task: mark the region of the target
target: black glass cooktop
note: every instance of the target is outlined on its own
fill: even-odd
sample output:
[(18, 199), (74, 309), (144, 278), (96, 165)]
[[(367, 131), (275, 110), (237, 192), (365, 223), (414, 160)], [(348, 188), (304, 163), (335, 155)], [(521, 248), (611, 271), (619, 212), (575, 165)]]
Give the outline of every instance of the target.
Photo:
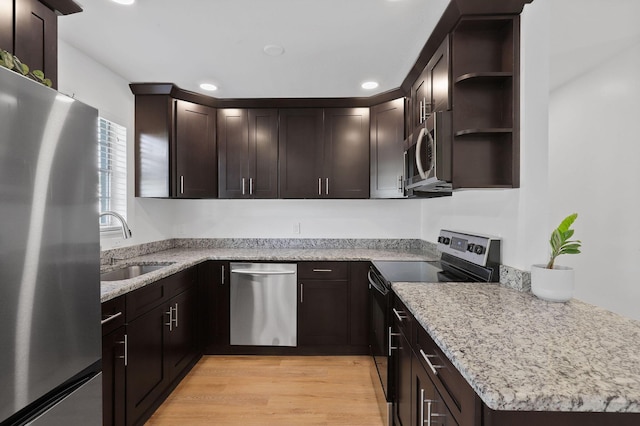
[(442, 281), (437, 274), (442, 271), (440, 262), (434, 261), (430, 262), (424, 261), (372, 261), (373, 265), (388, 282), (437, 282)]

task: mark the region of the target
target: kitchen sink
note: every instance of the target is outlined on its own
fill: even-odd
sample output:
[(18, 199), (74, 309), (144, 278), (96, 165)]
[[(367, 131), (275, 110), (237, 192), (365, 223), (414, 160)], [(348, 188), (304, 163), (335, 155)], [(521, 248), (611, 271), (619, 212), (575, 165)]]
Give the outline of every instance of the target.
[(155, 263), (153, 264), (137, 264), (125, 266), (111, 271), (105, 272), (100, 274), (100, 281), (116, 281), (128, 279), (136, 277), (147, 273), (152, 272), (173, 264), (174, 263)]

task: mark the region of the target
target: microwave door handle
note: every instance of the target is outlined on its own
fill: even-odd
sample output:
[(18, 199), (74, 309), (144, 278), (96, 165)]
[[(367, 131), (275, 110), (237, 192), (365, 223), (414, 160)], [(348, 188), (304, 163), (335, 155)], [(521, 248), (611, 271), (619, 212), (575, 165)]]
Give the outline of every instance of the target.
[(426, 129), (422, 127), (418, 135), (417, 141), (415, 158), (416, 164), (419, 174), (422, 179), (426, 179), (427, 177), (422, 164), (421, 154), (422, 142), (424, 135), (425, 137)]
[(430, 131), (425, 132), (429, 140), (428, 144), (429, 144), (432, 155), (430, 159), (430, 162), (428, 166), (428, 170), (424, 173), (426, 178), (426, 175), (431, 173), (435, 166), (435, 155), (436, 157), (435, 148), (436, 150), (435, 142), (434, 138), (436, 130), (436, 124), (435, 119), (436, 121), (436, 116), (434, 113), (434, 126), (433, 133), (434, 131), (434, 136), (432, 136)]

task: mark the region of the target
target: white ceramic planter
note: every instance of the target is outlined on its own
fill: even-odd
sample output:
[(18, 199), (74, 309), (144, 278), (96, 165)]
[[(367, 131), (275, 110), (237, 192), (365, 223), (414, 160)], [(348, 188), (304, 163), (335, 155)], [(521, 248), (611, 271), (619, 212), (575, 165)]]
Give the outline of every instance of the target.
[(548, 269), (543, 265), (532, 265), (531, 272), (531, 287), (533, 294), (542, 299), (554, 302), (565, 302), (571, 299), (573, 295), (574, 283), (574, 271), (572, 268), (554, 265), (554, 269)]

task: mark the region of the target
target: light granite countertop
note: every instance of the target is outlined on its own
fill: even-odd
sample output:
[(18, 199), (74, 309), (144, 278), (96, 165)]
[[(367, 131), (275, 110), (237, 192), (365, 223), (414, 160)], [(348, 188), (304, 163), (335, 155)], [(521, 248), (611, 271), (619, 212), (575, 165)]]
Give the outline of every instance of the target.
[(488, 407), (495, 410), (640, 412), (640, 322), (626, 318), (597, 307), (573, 299), (567, 303), (554, 303), (541, 300), (529, 293), (515, 291), (496, 284), (458, 283), (393, 283), (393, 289), (442, 350), (450, 359)]
[(157, 270), (134, 278), (117, 281), (101, 281), (101, 301), (104, 302), (126, 293), (154, 282), (160, 279), (208, 260), (268, 261), (356, 261), (389, 260), (417, 261), (424, 260), (437, 260), (437, 258), (419, 251), (411, 250), (348, 248), (339, 249), (317, 248), (175, 248), (130, 258), (117, 262), (112, 265), (102, 265), (102, 272), (133, 264), (145, 264), (172, 263), (167, 266)]

